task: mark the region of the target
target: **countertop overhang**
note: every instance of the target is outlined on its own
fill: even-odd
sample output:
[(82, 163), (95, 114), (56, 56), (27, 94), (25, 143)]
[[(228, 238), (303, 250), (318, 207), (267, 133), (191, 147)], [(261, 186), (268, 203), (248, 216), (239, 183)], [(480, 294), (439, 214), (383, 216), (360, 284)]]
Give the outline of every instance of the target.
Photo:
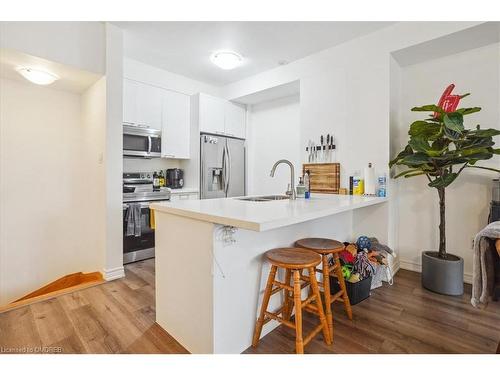
[(222, 225), (226, 225), (254, 231), (265, 231), (320, 218), (360, 208), (388, 202), (388, 198), (365, 196), (335, 195), (325, 194), (313, 194), (310, 199), (297, 198), (296, 200), (283, 200), (263, 202), (245, 201), (234, 198), (228, 198), (197, 200), (190, 200), (175, 202), (163, 202), (153, 203), (149, 206), (157, 211)]

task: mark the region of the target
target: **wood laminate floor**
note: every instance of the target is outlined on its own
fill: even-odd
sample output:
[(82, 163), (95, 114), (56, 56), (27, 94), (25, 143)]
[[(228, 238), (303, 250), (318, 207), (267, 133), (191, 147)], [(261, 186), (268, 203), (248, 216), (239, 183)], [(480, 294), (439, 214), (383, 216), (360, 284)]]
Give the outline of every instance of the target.
[(0, 353), (19, 348), (22, 352), (25, 348), (31, 350), (43, 347), (47, 349), (64, 353), (188, 353), (185, 349), (159, 326), (155, 322), (154, 258), (125, 266), (126, 277), (76, 292), (0, 314)]
[[(32, 350), (42, 347), (65, 353), (187, 353), (184, 348), (155, 323), (154, 280), (154, 259), (126, 265), (126, 277), (121, 279), (0, 314), (0, 352)], [(402, 270), (396, 275), (394, 285), (373, 290), (370, 298), (353, 307), (354, 319), (351, 323), (347, 318), (340, 304), (334, 304), (335, 327), (334, 345), (325, 345), (320, 334), (305, 347), (305, 353), (494, 353), (500, 339), (500, 303), (492, 303), (484, 310), (477, 310), (470, 305), (470, 289), (461, 297), (442, 296), (425, 290), (420, 286), (420, 274)], [(262, 338), (257, 349), (250, 348), (244, 353), (294, 353), (294, 331), (282, 326)], [(316, 316), (305, 313), (304, 328), (305, 333), (316, 324)]]

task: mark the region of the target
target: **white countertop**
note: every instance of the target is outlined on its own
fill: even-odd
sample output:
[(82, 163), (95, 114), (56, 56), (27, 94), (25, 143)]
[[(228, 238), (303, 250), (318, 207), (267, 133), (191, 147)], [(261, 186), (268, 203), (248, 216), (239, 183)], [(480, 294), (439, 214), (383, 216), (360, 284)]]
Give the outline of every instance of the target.
[(198, 193), (199, 191), (199, 189), (186, 187), (187, 188), (173, 189), (169, 189), (171, 190), (171, 194), (185, 194)]
[(387, 202), (388, 198), (343, 195), (313, 194), (311, 199), (283, 200), (264, 202), (241, 201), (236, 198), (228, 198), (197, 200), (189, 200), (174, 202), (163, 202), (153, 203), (150, 207), (158, 211), (223, 225), (227, 225), (255, 231), (264, 231), (324, 217), (359, 208)]

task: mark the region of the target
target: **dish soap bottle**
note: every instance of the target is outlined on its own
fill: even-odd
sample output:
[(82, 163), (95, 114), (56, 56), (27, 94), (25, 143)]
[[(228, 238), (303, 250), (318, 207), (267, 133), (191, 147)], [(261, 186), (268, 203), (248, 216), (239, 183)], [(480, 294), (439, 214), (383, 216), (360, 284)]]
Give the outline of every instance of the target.
[(356, 171), (353, 178), (353, 195), (363, 195), (364, 193), (364, 182), (360, 175), (360, 171)]
[(305, 184), (304, 186), (303, 178), (301, 177), (299, 177), (299, 182), (297, 186), (296, 187), (296, 191), (297, 197), (303, 197), (305, 193), (306, 189)]
[(309, 199), (310, 197), (310, 173), (307, 169), (304, 175), (304, 187), (305, 185), (304, 197), (305, 199)]

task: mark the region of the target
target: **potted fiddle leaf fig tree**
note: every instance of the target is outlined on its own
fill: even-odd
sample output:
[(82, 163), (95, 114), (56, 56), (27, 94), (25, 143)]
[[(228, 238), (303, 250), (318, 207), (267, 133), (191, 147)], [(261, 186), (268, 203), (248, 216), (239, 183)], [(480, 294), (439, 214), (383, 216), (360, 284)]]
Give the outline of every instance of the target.
[(412, 108), (412, 111), (423, 112), (433, 112), (429, 117), (414, 122), (410, 125), (408, 145), (389, 163), (389, 167), (400, 166), (405, 168), (393, 178), (406, 177), (425, 176), (428, 181), (428, 186), (436, 190), (439, 198), (440, 219), (439, 228), (439, 246), (438, 251), (422, 251), (422, 285), (429, 290), (443, 294), (452, 295), (463, 295), (463, 258), (446, 252), (446, 222), (445, 217), (446, 203), (445, 196), (447, 187), (455, 181), (464, 170), (474, 168), (500, 172), (496, 169), (478, 165), (483, 161), (491, 158), (496, 154), (500, 154), (500, 148), (494, 148), (495, 143), (493, 137), (499, 135), (500, 131), (496, 129), (482, 129), (479, 125), (474, 129), (465, 129), (463, 117), (481, 111), (480, 107), (457, 108), (460, 100), (469, 95), (451, 95), (454, 85), (450, 85), (445, 91), (437, 105), (427, 105)]

